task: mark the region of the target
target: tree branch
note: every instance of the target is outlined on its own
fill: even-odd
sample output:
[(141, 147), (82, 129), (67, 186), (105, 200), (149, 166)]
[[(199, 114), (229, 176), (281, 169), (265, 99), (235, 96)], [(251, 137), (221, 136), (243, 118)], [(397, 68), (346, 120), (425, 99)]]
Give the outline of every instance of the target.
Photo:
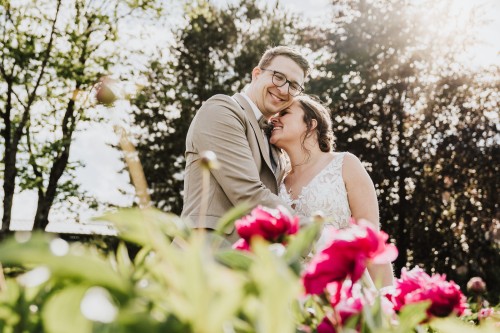
[(39, 193), (44, 193), (43, 185), (43, 175), (38, 166), (32, 149), (30, 130), (31, 125), (28, 125), (26, 131), (27, 142), (29, 155), (29, 163), (32, 167), (35, 175), (37, 179), (41, 179), (42, 181), (38, 182), (36, 182)]
[(7, 82), (7, 102), (5, 108), (5, 109), (1, 114), (4, 121), (5, 131), (4, 135), (3, 135), (5, 142), (5, 151), (3, 159), (5, 163), (5, 157), (8, 153), (10, 151), (11, 137), (11, 122), (10, 118), (12, 106), (12, 91), (13, 89), (11, 80), (6, 80)]
[(27, 105), (23, 103), (23, 102), (19, 97), (17, 93), (16, 93), (14, 89), (12, 89), (12, 93), (16, 98), (17, 100), (25, 110), (27, 107)]
[(54, 19), (52, 23), (51, 32), (49, 40), (41, 66), (40, 72), (35, 84), (31, 93), (32, 94), (28, 93), (28, 101), (24, 109), (23, 115), (21, 121), (16, 129), (15, 134), (15, 140), (19, 140), (22, 134), (24, 128), (29, 117), (30, 108), (36, 97), (36, 93), (39, 87), (47, 65), (51, 53), (54, 40), (55, 32), (56, 28), (55, 27), (58, 17), (60, 9), (61, 4), (61, 0), (58, 0), (56, 9), (56, 13)]

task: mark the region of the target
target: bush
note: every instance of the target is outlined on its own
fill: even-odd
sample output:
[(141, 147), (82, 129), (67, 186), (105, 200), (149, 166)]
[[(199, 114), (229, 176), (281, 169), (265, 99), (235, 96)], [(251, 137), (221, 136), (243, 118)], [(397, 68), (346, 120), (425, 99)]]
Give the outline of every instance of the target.
[[(322, 224), (315, 223), (295, 233), (292, 217), (277, 218), (272, 224), (287, 223), (283, 237), (273, 237), (278, 243), (271, 243), (261, 237), (248, 236), (249, 248), (245, 251), (221, 248), (216, 245), (219, 233), (191, 232), (178, 217), (150, 209), (129, 209), (104, 217), (115, 224), (121, 241), (115, 252), (106, 253), (89, 244), (73, 243), (45, 234), (20, 234), (0, 244), (0, 262), (10, 269), (22, 267), (26, 273), (0, 280), (0, 332), (7, 332), (205, 332), (334, 332), (338, 329), (358, 329), (364, 332), (409, 332), (418, 327), (420, 332), (436, 329), (440, 332), (494, 332), (495, 309), (481, 312), (477, 307), (474, 313), (466, 313), (466, 320), (481, 324), (476, 327), (457, 318), (455, 304), (442, 319), (428, 313), (435, 299), (423, 297), (423, 302), (409, 302), (395, 312), (389, 298), (356, 282), (357, 277), (348, 270), (341, 276), (327, 277), (317, 293), (305, 294), (303, 284), (306, 278), (317, 278), (318, 257), (314, 257), (303, 274), (303, 258), (319, 231)], [(377, 246), (363, 249), (366, 258), (356, 263), (363, 265), (380, 254), (381, 238), (373, 231), (357, 226), (359, 232), (352, 239), (359, 242), (359, 236), (366, 232), (378, 239)], [(124, 241), (136, 243), (141, 248), (132, 261)], [(221, 221), (221, 226), (226, 225), (243, 212), (237, 208)], [(247, 225), (255, 222), (246, 218)]]

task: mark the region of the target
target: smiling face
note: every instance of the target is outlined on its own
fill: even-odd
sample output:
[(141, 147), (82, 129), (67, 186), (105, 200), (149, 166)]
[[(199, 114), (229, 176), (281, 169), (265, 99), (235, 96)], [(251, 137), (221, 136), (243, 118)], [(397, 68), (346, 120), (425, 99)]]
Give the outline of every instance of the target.
[(298, 83), (300, 86), (304, 86), (305, 74), (299, 65), (291, 59), (285, 56), (276, 56), (267, 66), (265, 71), (258, 67), (254, 68), (252, 72), (252, 82), (247, 93), (265, 117), (269, 118), (292, 104), (294, 98), (288, 93), (288, 83), (281, 87), (277, 87), (272, 83), (273, 71), (283, 73), (289, 81)]
[(306, 123), (304, 121), (304, 111), (297, 100), (291, 106), (279, 112), (276, 116), (271, 119), (273, 126), (272, 134), (270, 138), (270, 143), (275, 145), (280, 148), (287, 150), (288, 147), (292, 147), (294, 145), (301, 145), (305, 137), (308, 130)]
[(270, 142), (278, 147), (283, 149), (288, 152), (289, 150), (299, 146), (306, 150), (318, 148), (323, 152), (331, 152), (334, 146), (334, 137), (332, 127), (331, 115), (328, 109), (320, 102), (307, 95), (300, 95), (295, 98), (291, 106), (279, 112), (276, 116), (271, 119), (273, 125), (273, 129)]

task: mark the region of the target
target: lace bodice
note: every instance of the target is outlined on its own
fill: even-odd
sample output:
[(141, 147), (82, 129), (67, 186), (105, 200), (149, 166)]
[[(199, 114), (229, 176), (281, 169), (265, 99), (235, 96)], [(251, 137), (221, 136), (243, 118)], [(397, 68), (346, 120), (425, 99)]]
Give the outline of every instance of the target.
[(351, 214), (348, 201), (347, 193), (344, 181), (342, 177), (342, 170), (343, 160), (346, 153), (336, 153), (332, 161), (319, 172), (307, 185), (303, 187), (297, 199), (293, 200), (287, 191), (284, 182), (280, 183), (279, 196), (286, 204), (294, 209), (295, 214), (299, 216), (302, 224), (308, 223), (310, 219), (316, 212), (321, 211), (325, 218), (324, 228), (318, 241), (317, 246), (322, 247), (328, 239), (328, 229), (332, 228), (339, 229), (348, 227)]

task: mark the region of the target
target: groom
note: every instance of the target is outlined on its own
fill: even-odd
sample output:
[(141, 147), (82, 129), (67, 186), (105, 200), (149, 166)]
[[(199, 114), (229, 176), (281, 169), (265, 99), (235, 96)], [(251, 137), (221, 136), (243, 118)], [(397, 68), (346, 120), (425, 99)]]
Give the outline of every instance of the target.
[[(304, 81), (309, 71), (309, 62), (294, 49), (284, 46), (277, 46), (266, 51), (260, 60), (258, 66), (252, 70), (252, 80), (247, 90), (232, 96), (216, 95), (207, 100), (198, 111), (191, 124), (186, 139), (186, 163), (184, 185), (184, 206), (181, 216), (190, 220), (195, 228), (214, 229), (221, 216), (238, 203), (246, 202), (253, 206), (260, 205), (274, 207), (282, 203), (277, 196), (279, 184), (283, 176), (284, 164), (275, 148), (270, 146), (259, 125), (266, 122), (275, 114), (292, 104), (293, 98), (303, 91)], [(203, 167), (201, 162), (200, 153), (211, 149), (216, 155), (221, 168), (210, 170), (208, 203), (205, 220), (200, 225), (202, 195), (202, 175)], [(233, 227), (225, 237), (231, 244), (239, 238)]]

